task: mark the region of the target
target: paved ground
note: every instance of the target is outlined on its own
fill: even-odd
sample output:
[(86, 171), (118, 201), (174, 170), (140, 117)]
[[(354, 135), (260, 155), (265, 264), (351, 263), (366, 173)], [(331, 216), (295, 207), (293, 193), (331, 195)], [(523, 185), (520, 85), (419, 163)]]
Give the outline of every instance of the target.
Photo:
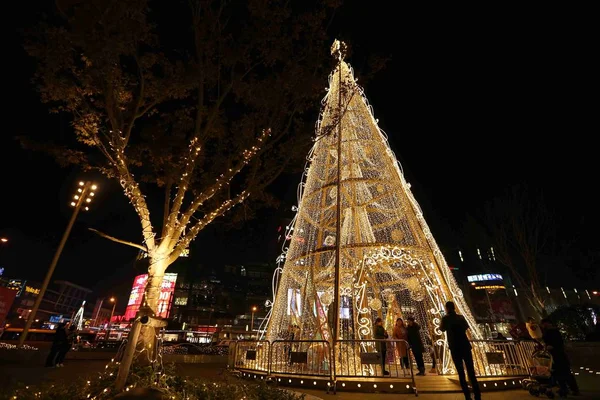
[[(35, 385), (44, 382), (57, 382), (65, 380), (71, 380), (75, 377), (91, 377), (103, 370), (106, 364), (106, 360), (67, 360), (64, 368), (45, 368), (34, 363), (22, 364), (17, 364), (0, 360), (0, 387), (3, 393), (16, 382), (20, 382), (30, 385)], [(415, 396), (411, 395), (350, 393), (338, 391), (337, 395), (327, 394), (320, 390), (301, 390), (308, 395), (306, 400), (318, 400), (316, 398), (336, 400), (363, 400), (367, 398), (390, 400), (401, 397), (409, 399)], [(217, 381), (223, 379), (227, 373), (221, 365), (213, 364), (178, 364), (178, 374), (186, 376), (208, 378)], [(597, 371), (590, 372), (582, 369), (577, 377), (582, 390), (582, 396), (571, 398), (583, 400), (600, 399), (600, 374), (596, 374)], [(533, 399), (526, 391), (519, 389), (515, 390), (484, 393), (483, 398), (491, 400), (510, 399), (510, 400)], [(464, 396), (459, 393), (430, 394), (422, 393), (417, 397), (421, 400), (463, 400)], [(297, 391), (301, 389), (291, 389)]]

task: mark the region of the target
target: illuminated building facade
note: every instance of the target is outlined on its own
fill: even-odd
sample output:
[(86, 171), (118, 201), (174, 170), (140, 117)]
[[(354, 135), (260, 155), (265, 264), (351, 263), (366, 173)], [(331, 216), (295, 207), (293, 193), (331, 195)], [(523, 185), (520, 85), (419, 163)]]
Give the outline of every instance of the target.
[[(90, 289), (80, 286), (68, 281), (58, 280), (49, 285), (42, 300), (34, 321), (33, 326), (41, 326), (46, 323), (54, 323), (60, 321), (69, 321), (75, 314), (92, 291)], [(24, 324), (30, 313), (36, 299), (40, 292), (41, 284), (37, 282), (20, 279), (4, 279), (4, 286), (17, 292), (14, 302), (8, 315), (7, 320), (11, 325), (16, 327)]]
[[(161, 286), (160, 295), (156, 313), (157, 316), (163, 318), (168, 318), (170, 313), (177, 280), (177, 273), (165, 273)], [(125, 322), (134, 319), (143, 301), (143, 296), (148, 280), (148, 274), (143, 274), (135, 277), (124, 316)]]

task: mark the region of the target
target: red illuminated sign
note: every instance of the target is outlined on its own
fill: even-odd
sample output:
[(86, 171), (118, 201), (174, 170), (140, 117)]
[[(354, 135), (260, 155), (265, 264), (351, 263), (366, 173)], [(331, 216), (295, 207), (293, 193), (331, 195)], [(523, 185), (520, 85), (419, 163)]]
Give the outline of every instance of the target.
[(0, 325), (1, 327), (11, 307), (16, 296), (17, 292), (8, 288), (0, 287)]
[[(170, 310), (177, 277), (177, 273), (166, 273), (162, 282), (156, 316), (164, 318), (168, 318)], [(142, 275), (139, 275), (135, 278), (130, 296), (124, 317), (125, 320), (134, 319), (142, 303), (143, 295), (147, 284), (148, 278), (147, 273)]]

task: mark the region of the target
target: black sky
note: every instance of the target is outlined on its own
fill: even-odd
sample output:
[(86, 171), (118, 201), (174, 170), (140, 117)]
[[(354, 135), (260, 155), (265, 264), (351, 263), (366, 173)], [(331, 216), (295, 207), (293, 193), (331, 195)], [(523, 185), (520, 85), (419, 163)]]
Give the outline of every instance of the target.
[[(384, 1), (366, 2), (351, 1), (340, 10), (329, 34), (347, 41), (354, 50), (349, 60), (360, 82), (366, 57), (380, 53), (391, 57), (386, 68), (365, 85), (366, 95), (397, 156), (435, 234), (435, 227), (445, 223), (456, 229), (464, 216), (515, 183), (524, 183), (543, 190), (560, 223), (560, 235), (578, 240), (583, 249), (597, 248), (595, 229), (598, 219), (596, 194), (598, 114), (597, 46), (592, 40), (595, 29), (587, 17), (590, 13), (582, 9), (501, 10), (418, 9)], [(11, 19), (15, 29), (4, 50), (6, 58), (5, 88), (8, 92), (4, 127), (0, 143), (0, 171), (2, 178), (0, 213), (0, 235), (10, 239), (0, 250), (0, 267), (6, 267), (5, 275), (41, 280), (70, 215), (67, 198), (79, 177), (77, 170), (60, 168), (47, 156), (22, 150), (13, 137), (34, 132), (52, 138), (71, 134), (68, 126), (59, 116), (50, 116), (30, 83), (34, 66), (25, 54), (16, 30), (34, 23), (39, 12), (29, 3), (18, 5)], [(126, 293), (136, 272), (132, 266), (137, 251), (106, 241), (87, 231), (90, 226), (139, 242), (138, 222), (116, 183), (103, 179), (92, 212), (80, 217), (65, 249), (55, 275), (95, 289), (98, 294)], [(298, 181), (292, 176), (280, 189), (288, 202), (248, 227), (216, 235), (214, 230), (199, 235), (191, 261), (209, 265), (253, 257), (259, 260), (270, 255), (268, 246), (276, 237), (277, 216), (288, 215)], [(588, 285), (600, 285), (598, 278)], [(251, 244), (252, 252), (243, 250)]]

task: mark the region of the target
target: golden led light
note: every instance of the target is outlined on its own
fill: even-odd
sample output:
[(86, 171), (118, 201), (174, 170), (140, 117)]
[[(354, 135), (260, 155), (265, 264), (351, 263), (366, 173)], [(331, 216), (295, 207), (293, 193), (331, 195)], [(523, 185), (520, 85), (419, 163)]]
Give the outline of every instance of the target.
[(74, 199), (77, 200), (79, 199), (79, 196), (78, 195), (74, 195)]
[(82, 189), (80, 188), (79, 187), (77, 191), (80, 193), (82, 192)]
[(338, 342), (347, 358), (343, 367), (355, 374), (362, 370), (360, 351), (377, 352), (373, 341), (375, 315), (382, 317), (385, 329), (390, 333), (397, 317), (414, 316), (424, 332), (436, 332), (432, 340), (442, 343), (443, 359), (450, 358), (445, 336), (438, 330), (446, 299), (453, 299), (458, 313), (466, 318), (474, 340), (483, 338), (461, 291), (435, 240), (384, 134), (379, 128), (363, 91), (356, 83), (352, 69), (341, 59), (337, 66), (330, 76), (330, 88), (322, 104), (314, 145), (310, 152), (298, 192), (297, 212), (278, 261), (277, 286), (266, 327), (265, 339), (272, 342), (280, 338), (280, 333), (288, 327), (296, 325), (302, 329), (293, 340), (322, 340), (332, 343), (332, 338), (364, 341), (365, 346)]
[(91, 202), (91, 198), (88, 198), (87, 197), (86, 202), (90, 203), (88, 202)]
[(94, 192), (90, 192), (90, 196), (94, 197), (93, 196), (96, 194)]
[(92, 185), (91, 188), (92, 190), (96, 190), (97, 189), (97, 185)]
[(80, 186), (84, 186), (84, 182), (82, 181), (80, 181), (79, 184)]
[(71, 202), (70, 204), (71, 206), (75, 206), (77, 204), (75, 202)]
[(89, 207), (86, 206), (85, 209), (87, 211), (89, 211)]

